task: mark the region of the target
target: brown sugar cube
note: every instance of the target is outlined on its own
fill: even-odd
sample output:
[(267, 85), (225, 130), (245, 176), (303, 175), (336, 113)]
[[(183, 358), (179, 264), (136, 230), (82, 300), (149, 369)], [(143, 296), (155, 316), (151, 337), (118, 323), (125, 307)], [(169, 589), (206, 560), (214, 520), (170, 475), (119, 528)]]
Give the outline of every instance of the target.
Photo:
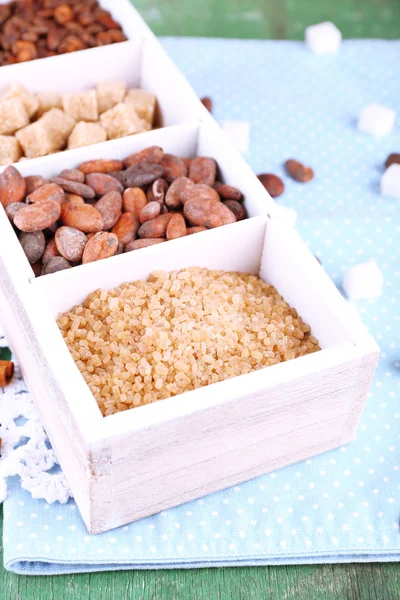
[(114, 81), (110, 82), (100, 82), (97, 86), (98, 109), (100, 114), (112, 108), (117, 104), (123, 102), (126, 92), (126, 86), (125, 82), (121, 81)]
[(21, 145), (27, 158), (34, 158), (50, 154), (53, 150), (51, 137), (42, 120), (36, 122), (25, 127), (17, 132), (15, 136)]
[(96, 90), (88, 90), (90, 91), (67, 93), (63, 95), (63, 105), (64, 111), (78, 122), (81, 121), (98, 121), (99, 116), (98, 111), (98, 103)]
[(54, 108), (44, 114), (39, 121), (44, 124), (51, 138), (52, 152), (54, 152), (64, 148), (72, 131), (75, 126), (75, 120), (60, 109)]
[(21, 99), (19, 98), (12, 98), (0, 102), (0, 135), (7, 135), (15, 133), (17, 130), (23, 128), (30, 123), (29, 116), (25, 107)]
[(19, 161), (22, 156), (22, 152), (20, 144), (18, 140), (13, 136), (0, 136), (0, 165), (5, 165), (14, 163)]
[(38, 100), (35, 95), (29, 92), (22, 84), (18, 83), (12, 83), (2, 95), (0, 101), (18, 98), (21, 100), (27, 112), (29, 118), (33, 117), (37, 111), (39, 104)]
[(154, 120), (155, 111), (156, 105), (156, 97), (151, 93), (144, 90), (138, 89), (132, 89), (128, 91), (124, 101), (126, 103), (133, 106), (140, 118), (141, 118), (149, 124), (151, 130)]
[(103, 142), (107, 140), (107, 134), (104, 128), (98, 123), (89, 123), (82, 121), (77, 123), (68, 140), (68, 149), (71, 149)]
[(114, 139), (119, 138), (144, 131), (142, 121), (132, 106), (124, 103), (119, 103), (114, 107), (101, 115), (100, 120), (107, 133), (108, 139)]
[(39, 117), (54, 108), (63, 109), (63, 104), (62, 95), (58, 93), (54, 92), (40, 92), (35, 95), (38, 101), (37, 117)]

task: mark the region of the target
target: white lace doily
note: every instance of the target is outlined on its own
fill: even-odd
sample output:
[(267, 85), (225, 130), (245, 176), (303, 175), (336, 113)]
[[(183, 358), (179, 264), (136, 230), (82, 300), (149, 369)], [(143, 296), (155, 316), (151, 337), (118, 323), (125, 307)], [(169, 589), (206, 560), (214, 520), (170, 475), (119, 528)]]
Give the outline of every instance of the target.
[[(71, 492), (64, 476), (60, 469), (54, 452), (51, 448), (48, 439), (28, 391), (16, 365), (13, 381), (8, 387), (0, 388), (0, 437), (2, 441), (0, 463), (0, 503), (5, 500), (7, 493), (6, 477), (19, 476), (21, 481), (21, 487), (30, 492), (33, 498), (44, 499), (50, 504), (55, 502), (66, 503), (71, 496)], [(8, 346), (0, 329), (0, 347)]]

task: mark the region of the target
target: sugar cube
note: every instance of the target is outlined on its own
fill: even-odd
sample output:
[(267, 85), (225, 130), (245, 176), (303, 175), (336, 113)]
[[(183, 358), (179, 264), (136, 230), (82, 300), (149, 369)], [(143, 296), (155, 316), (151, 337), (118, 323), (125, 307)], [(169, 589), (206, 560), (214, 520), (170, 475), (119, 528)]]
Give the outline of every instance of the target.
[(381, 192), (382, 196), (387, 197), (392, 197), (400, 200), (400, 164), (392, 164), (386, 169), (381, 178)]
[(271, 212), (271, 217), (280, 221), (286, 222), (287, 225), (294, 227), (296, 223), (297, 219), (297, 212), (293, 209), (289, 207), (281, 205), (276, 204)]
[(98, 123), (82, 122), (77, 123), (68, 139), (68, 149), (76, 148), (90, 145), (103, 142), (107, 140), (107, 134), (104, 128)]
[(53, 108), (42, 116), (40, 120), (45, 126), (51, 137), (52, 142), (53, 152), (61, 149), (65, 147), (69, 136), (75, 125), (75, 120), (64, 112), (57, 108)]
[(310, 49), (316, 54), (332, 54), (337, 53), (341, 45), (342, 36), (340, 30), (331, 22), (324, 22), (307, 27), (305, 31), (305, 40)]
[(361, 111), (358, 123), (358, 129), (363, 132), (367, 133), (374, 136), (384, 136), (389, 134), (393, 128), (396, 117), (396, 112), (393, 110), (385, 106), (376, 104), (370, 104), (365, 107)]
[(144, 131), (142, 121), (131, 104), (119, 103), (114, 107), (101, 115), (100, 120), (107, 133), (108, 139), (115, 139)]
[(117, 104), (123, 101), (125, 97), (126, 91), (126, 86), (125, 82), (121, 81), (113, 81), (111, 82), (100, 82), (97, 86), (98, 109), (100, 114), (112, 108)]
[(21, 99), (19, 98), (9, 98), (11, 99), (0, 101), (0, 135), (6, 135), (15, 133), (19, 129), (29, 124), (30, 120), (26, 109)]
[(72, 130), (75, 124), (74, 119), (59, 109), (54, 108), (47, 112), (37, 121), (18, 131), (16, 136), (22, 147), (26, 156), (32, 158), (48, 155), (64, 148), (67, 142), (68, 137)]
[(230, 120), (225, 120), (221, 122), (221, 126), (223, 130), (235, 148), (236, 147), (239, 151), (239, 152), (244, 153), (247, 151), (249, 145), (250, 131), (250, 125), (248, 121)]
[(21, 147), (17, 139), (13, 136), (0, 136), (0, 166), (4, 165), (11, 164), (20, 160), (22, 153)]
[(141, 89), (129, 89), (124, 102), (133, 106), (138, 116), (149, 124), (149, 130), (152, 127), (154, 120), (156, 105), (156, 97), (151, 93)]
[(63, 107), (65, 112), (77, 121), (98, 121), (98, 103), (96, 90), (90, 90), (88, 91), (67, 93), (63, 95)]
[(57, 108), (62, 109), (63, 105), (62, 95), (56, 92), (40, 92), (35, 95), (38, 101), (38, 109), (36, 113), (38, 117), (42, 116), (44, 113), (49, 111), (53, 108)]
[(349, 299), (349, 300), (370, 299), (376, 298), (382, 293), (383, 281), (383, 276), (380, 269), (374, 260), (371, 260), (367, 262), (361, 263), (350, 268), (345, 272), (342, 285), (344, 291)]
[(5, 100), (18, 98), (22, 101), (30, 119), (34, 116), (37, 111), (39, 104), (38, 100), (35, 95), (27, 91), (23, 85), (19, 83), (12, 83), (2, 95), (0, 101)]
[(51, 136), (41, 118), (36, 122), (30, 124), (16, 132), (15, 136), (21, 145), (27, 158), (34, 158), (47, 155), (53, 152), (53, 148)]

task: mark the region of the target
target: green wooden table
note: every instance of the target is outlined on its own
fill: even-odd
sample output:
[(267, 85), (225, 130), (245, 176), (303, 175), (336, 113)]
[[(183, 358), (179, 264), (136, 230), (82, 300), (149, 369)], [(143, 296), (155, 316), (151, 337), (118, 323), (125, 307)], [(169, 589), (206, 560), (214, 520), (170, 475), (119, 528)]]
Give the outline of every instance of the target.
[[(382, 564), (233, 568), (193, 570), (157, 571), (138, 571), (47, 577), (20, 577), (8, 573), (2, 568), (3, 560), (0, 547), (0, 600), (57, 600), (61, 599), (92, 600), (206, 600), (392, 600), (400, 598), (400, 567), (396, 564)], [(157, 35), (184, 35), (225, 37), (289, 39), (302, 39), (306, 25), (332, 19), (346, 37), (371, 37), (398, 38), (400, 30), (400, 0), (201, 0), (136, 0), (136, 5)], [(0, 535), (3, 526), (0, 519)]]

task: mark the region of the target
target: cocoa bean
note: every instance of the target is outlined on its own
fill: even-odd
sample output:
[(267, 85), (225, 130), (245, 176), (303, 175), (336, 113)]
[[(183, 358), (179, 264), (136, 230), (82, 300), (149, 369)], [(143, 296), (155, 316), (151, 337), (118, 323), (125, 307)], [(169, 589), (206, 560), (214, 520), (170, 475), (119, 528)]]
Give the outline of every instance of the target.
[(123, 212), (131, 212), (137, 217), (139, 217), (141, 211), (144, 206), (146, 206), (147, 202), (146, 194), (144, 192), (141, 188), (136, 187), (126, 189), (123, 195)]
[(173, 215), (172, 213), (168, 213), (159, 216), (142, 224), (138, 231), (138, 236), (141, 238), (160, 238), (165, 237), (167, 227)]
[(190, 200), (184, 204), (184, 216), (192, 225), (197, 226), (205, 227), (209, 229), (236, 222), (236, 218), (230, 209), (221, 202), (216, 202), (212, 200)]
[(78, 169), (83, 173), (87, 175), (91, 173), (104, 173), (109, 174), (114, 171), (119, 171), (123, 169), (124, 165), (122, 161), (118, 160), (98, 159), (99, 160), (87, 161), (79, 165)]
[(173, 181), (179, 177), (187, 177), (187, 168), (185, 163), (182, 159), (171, 154), (164, 154), (160, 162), (164, 169), (164, 179), (169, 183)]
[(59, 203), (53, 200), (45, 200), (26, 206), (17, 212), (14, 218), (14, 223), (18, 229), (24, 232), (33, 232), (42, 231), (56, 223), (61, 213), (61, 207)]
[(63, 189), (59, 185), (52, 183), (46, 183), (38, 187), (30, 194), (26, 198), (26, 204), (32, 204), (43, 201), (48, 200), (56, 201), (60, 204), (64, 203), (65, 198), (65, 194)]
[(0, 202), (5, 209), (10, 204), (16, 202), (20, 202), (24, 199), (26, 191), (26, 184), (24, 179), (17, 169), (12, 166), (8, 166), (0, 176)]
[(66, 192), (78, 195), (85, 199), (94, 199), (96, 195), (95, 191), (87, 185), (83, 184), (60, 177), (54, 177), (49, 180), (58, 185)]
[(211, 158), (205, 157), (195, 157), (191, 162), (189, 173), (189, 178), (196, 184), (204, 184), (209, 186), (213, 186), (215, 182), (217, 170), (217, 165), (215, 160)]
[(19, 240), (22, 247), (28, 260), (32, 264), (38, 262), (41, 258), (44, 252), (46, 243), (45, 237), (42, 231), (38, 231), (34, 232), (28, 233), (23, 233), (19, 236)]
[(107, 174), (99, 173), (91, 173), (86, 176), (86, 184), (90, 187), (95, 191), (96, 195), (101, 197), (108, 193), (113, 191), (118, 192), (122, 195), (124, 188), (120, 182), (115, 178)]
[(123, 243), (123, 246), (125, 246), (130, 242), (136, 239), (137, 233), (140, 226), (139, 220), (131, 211), (126, 213), (122, 214), (116, 223), (113, 227), (111, 232), (118, 236), (119, 241)]
[(94, 206), (99, 212), (102, 215), (104, 223), (103, 228), (105, 230), (111, 229), (115, 224), (121, 216), (122, 208), (122, 198), (121, 194), (117, 191), (110, 191), (103, 196)]
[(49, 259), (44, 265), (41, 274), (44, 275), (55, 273), (59, 271), (65, 270), (71, 268), (71, 266), (67, 260), (61, 256), (57, 256)]
[(113, 256), (117, 252), (119, 243), (118, 237), (114, 233), (100, 232), (94, 235), (87, 243), (82, 258), (82, 264), (93, 262)]
[(71, 202), (67, 204), (64, 204), (61, 210), (61, 222), (67, 226), (73, 227), (85, 233), (96, 232), (102, 231), (104, 226), (104, 221), (102, 216), (98, 210), (92, 206), (82, 203)]
[(126, 245), (124, 251), (127, 252), (144, 248), (162, 243), (166, 241), (166, 239), (162, 238), (158, 239), (145, 239), (135, 240), (131, 242)]
[(74, 228), (66, 226), (62, 226), (55, 232), (55, 242), (58, 252), (67, 260), (73, 263), (78, 262), (82, 259), (83, 252), (87, 242), (88, 242), (86, 235), (82, 232)]

